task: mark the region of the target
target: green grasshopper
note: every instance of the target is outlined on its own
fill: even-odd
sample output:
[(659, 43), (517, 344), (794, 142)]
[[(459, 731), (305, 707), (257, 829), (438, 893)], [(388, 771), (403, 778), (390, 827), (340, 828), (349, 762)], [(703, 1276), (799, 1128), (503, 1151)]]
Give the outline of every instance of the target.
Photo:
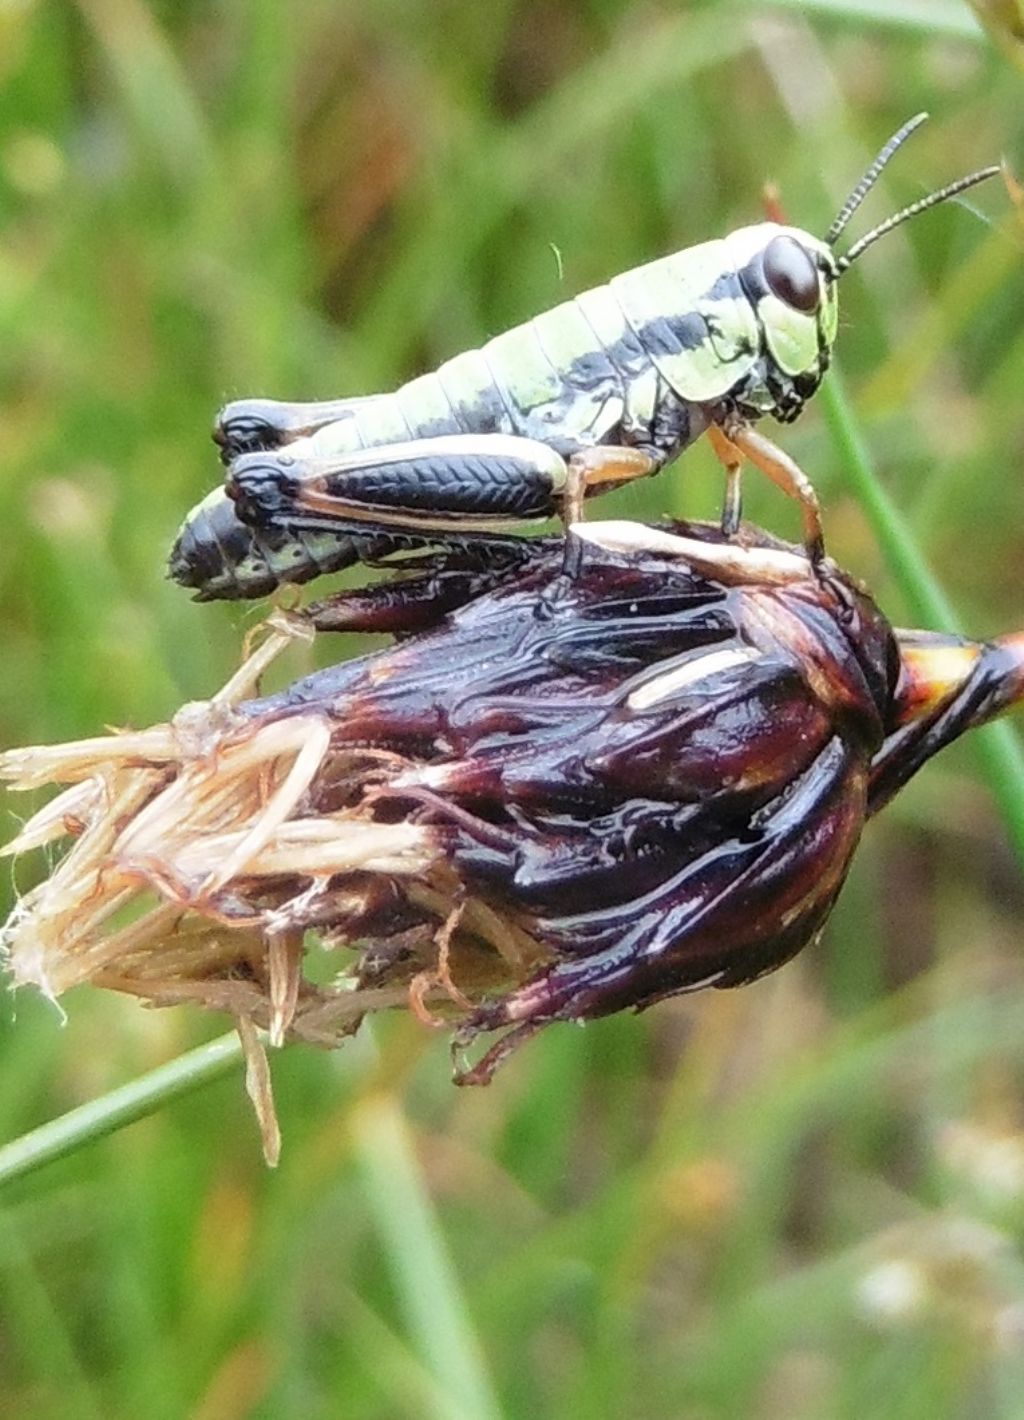
[(234, 402), (221, 411), (214, 434), (228, 467), (225, 485), (190, 512), (171, 554), (171, 575), (204, 599), (250, 597), (360, 561), (376, 561), (403, 547), (439, 544), (482, 554), (515, 540), (496, 536), (508, 524), (560, 515), (566, 525), (581, 520), (584, 498), (659, 470), (706, 432), (727, 473), (722, 530), (733, 537), (740, 527), (742, 463), (748, 459), (802, 506), (805, 549), (815, 565), (825, 556), (820, 511), (815, 489), (797, 464), (752, 426), (766, 414), (784, 423), (795, 420), (824, 377), (838, 329), (837, 281), (865, 251), (893, 227), (997, 174), (997, 165), (971, 173), (901, 209), (837, 256), (833, 246), (893, 155), (928, 115), (919, 113), (886, 143), (844, 203), (823, 240), (773, 221), (750, 226), (623, 273), (389, 393), (320, 403), (291, 404), (259, 399)]

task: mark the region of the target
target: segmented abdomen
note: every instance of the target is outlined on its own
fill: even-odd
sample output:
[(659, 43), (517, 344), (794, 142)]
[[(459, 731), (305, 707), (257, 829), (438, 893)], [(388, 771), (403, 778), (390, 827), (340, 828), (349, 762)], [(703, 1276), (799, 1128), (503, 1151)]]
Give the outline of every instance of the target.
[(267, 595), (283, 582), (305, 582), (322, 573), (340, 570), (374, 554), (372, 538), (357, 539), (343, 532), (297, 532), (286, 529), (270, 528), (256, 532), (238, 520), (232, 503), (221, 489), (217, 489), (191, 511), (178, 534), (169, 559), (169, 574), (182, 585), (196, 589), (196, 601), (249, 599)]
[(630, 442), (641, 442), (654, 420), (658, 385), (657, 372), (650, 356), (626, 320), (611, 287), (603, 285), (498, 336), (479, 349), (463, 353), (354, 412), (352, 418), (325, 427), (291, 451), (319, 456), (351, 452), (397, 442), (456, 434), (500, 433), (536, 439), (566, 456), (582, 447), (618, 441), (628, 429)]

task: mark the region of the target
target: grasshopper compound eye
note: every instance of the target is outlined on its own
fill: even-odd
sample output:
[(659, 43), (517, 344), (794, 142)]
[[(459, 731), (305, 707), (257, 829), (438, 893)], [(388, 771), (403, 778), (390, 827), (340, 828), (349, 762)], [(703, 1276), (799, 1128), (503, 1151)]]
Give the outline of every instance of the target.
[(795, 310), (809, 314), (815, 312), (820, 302), (820, 286), (817, 268), (812, 256), (791, 236), (783, 235), (774, 238), (764, 251), (763, 272), (767, 286), (776, 297)]

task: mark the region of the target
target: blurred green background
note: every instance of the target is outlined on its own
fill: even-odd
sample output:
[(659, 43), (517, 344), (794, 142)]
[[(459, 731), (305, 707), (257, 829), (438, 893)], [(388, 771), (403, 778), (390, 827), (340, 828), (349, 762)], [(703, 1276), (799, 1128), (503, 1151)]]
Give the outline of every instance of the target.
[[(936, 762), (871, 831), (824, 941), (754, 988), (662, 1005), (646, 1016), (549, 1030), (481, 1092), (452, 1089), (444, 1040), (406, 1017), (378, 1023), (334, 1057), (292, 1048), (273, 1061), (285, 1147), (279, 1171), (267, 1173), (238, 1075), (192, 1096), (0, 1194), (0, 1416), (300, 1420), (322, 1417), (788, 1417), (1021, 1417), (1024, 1404), (1024, 874), (967, 746)], [(920, 107), (934, 114), (883, 182), (855, 231), (931, 187), (1000, 156), (1024, 163), (1024, 20), (1012, 1), (990, 7), (990, 35), (959, 0), (823, 0), (762, 5), (604, 0), (0, 0), (0, 378), (3, 388), (0, 733), (4, 745), (91, 734), (105, 724), (149, 724), (222, 683), (260, 610), (196, 606), (163, 578), (164, 553), (186, 508), (219, 477), (208, 428), (227, 396), (325, 397), (386, 387), (620, 269), (757, 218), (770, 179), (793, 220), (819, 233), (879, 143)], [(972, 632), (1024, 626), (1024, 266), (1020, 217), (996, 182), (881, 243), (844, 284), (839, 361), (880, 476)], [(0, 1021), (0, 1139), (6, 1139), (204, 1040), (223, 1024), (79, 991), (58, 1011), (30, 995), (6, 999)], [(818, 405), (782, 438), (823, 491), (831, 550), (872, 584), (897, 622), (915, 613), (854, 496)], [(713, 514), (722, 482), (702, 447), (676, 473), (603, 502), (600, 512)], [(751, 477), (747, 514), (795, 534), (794, 508)], [(22, 888), (41, 865), (17, 865)]]

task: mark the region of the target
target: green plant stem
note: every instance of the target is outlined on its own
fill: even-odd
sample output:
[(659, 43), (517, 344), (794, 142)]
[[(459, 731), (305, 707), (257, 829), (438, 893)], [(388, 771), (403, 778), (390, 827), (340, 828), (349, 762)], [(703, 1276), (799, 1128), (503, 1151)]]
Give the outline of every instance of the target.
[[(819, 401), (842, 462), (846, 478), (865, 513), (891, 573), (907, 601), (915, 622), (962, 635), (962, 628), (955, 609), (931, 569), (906, 520), (879, 479), (837, 371), (833, 371), (820, 392)], [(973, 738), (980, 764), (1003, 819), (1018, 861), (1024, 869), (1024, 746), (1014, 728), (1006, 723), (985, 726)]]
[(81, 1146), (99, 1139), (224, 1075), (237, 1067), (241, 1059), (241, 1045), (237, 1034), (231, 1032), (81, 1106), (0, 1147), (0, 1187), (24, 1177), (46, 1164), (68, 1155)]

